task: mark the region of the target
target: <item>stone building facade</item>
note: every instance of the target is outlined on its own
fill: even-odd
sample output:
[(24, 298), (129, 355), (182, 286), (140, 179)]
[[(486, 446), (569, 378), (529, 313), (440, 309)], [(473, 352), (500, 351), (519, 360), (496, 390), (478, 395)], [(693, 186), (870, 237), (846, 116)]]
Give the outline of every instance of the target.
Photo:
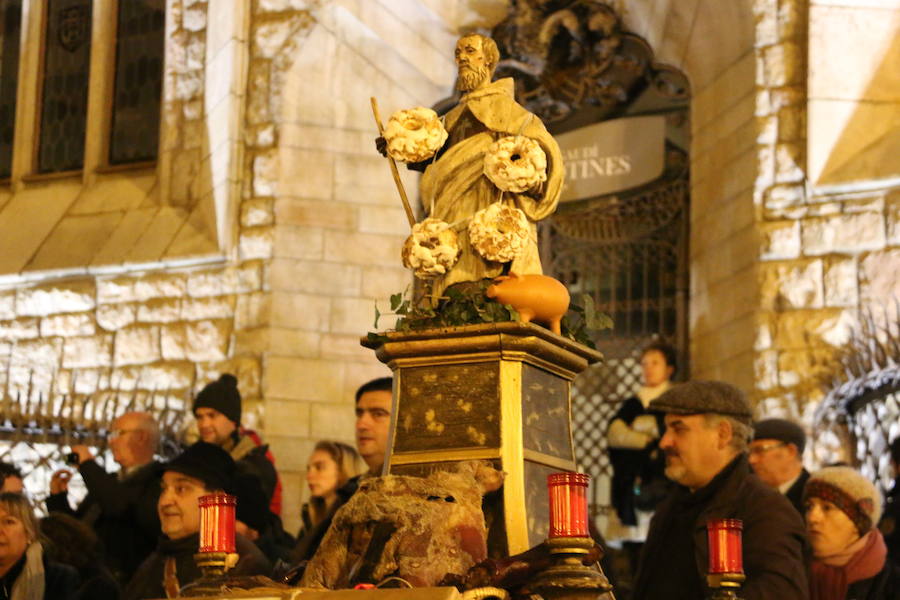
[[(108, 170), (88, 141), (84, 170), (61, 177), (35, 177), (25, 152), (14, 160), (12, 177), (0, 191), (0, 384), (8, 395), (28, 388), (48, 394), (133, 392), (180, 402), (223, 371), (238, 375), (250, 425), (260, 429), (273, 448), (285, 487), (285, 521), (289, 531), (297, 528), (306, 458), (315, 439), (352, 439), (353, 391), (362, 382), (388, 372), (357, 340), (372, 327), (374, 304), (411, 283), (398, 255), (408, 227), (386, 164), (374, 150), (370, 96), (377, 96), (383, 116), (399, 108), (431, 104), (450, 95), (455, 73), (452, 48), (460, 32), (491, 29), (515, 3), (508, 0), (168, 0), (159, 159), (153, 165)], [(822, 393), (817, 376), (830, 368), (834, 351), (844, 343), (860, 307), (900, 294), (900, 211), (898, 147), (900, 3), (896, 0), (636, 0), (613, 3), (631, 29), (649, 40), (659, 59), (685, 71), (692, 84), (690, 324), (692, 376), (730, 380), (753, 394), (761, 414), (785, 414), (807, 419)], [(109, 59), (110, 21), (94, 15), (92, 75)], [(28, 41), (23, 52), (19, 98), (34, 94), (39, 46)], [(103, 81), (92, 79), (87, 137), (103, 134)], [(16, 128), (26, 131), (34, 115), (21, 109)], [(417, 185), (413, 174), (402, 174), (408, 190)], [(16, 147), (30, 143), (25, 133), (17, 133)], [(23, 28), (39, 28), (32, 15)]]

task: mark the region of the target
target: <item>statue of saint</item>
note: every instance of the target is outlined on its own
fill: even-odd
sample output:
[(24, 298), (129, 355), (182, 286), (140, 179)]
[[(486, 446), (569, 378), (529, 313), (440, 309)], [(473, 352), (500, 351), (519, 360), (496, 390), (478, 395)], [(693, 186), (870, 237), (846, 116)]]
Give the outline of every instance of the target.
[(458, 104), (444, 116), (444, 126), (450, 136), (436, 158), (410, 167), (425, 167), (420, 187), (421, 200), (427, 215), (448, 222), (458, 234), (461, 253), (459, 260), (449, 272), (432, 280), (429, 296), (436, 302), (446, 288), (456, 283), (476, 281), (500, 275), (504, 264), (484, 260), (470, 244), (467, 228), (472, 215), (500, 199), (501, 192), (483, 173), (485, 153), (494, 141), (506, 136), (523, 136), (537, 141), (547, 157), (547, 181), (523, 193), (503, 192), (503, 200), (522, 210), (529, 220), (531, 239), (524, 251), (512, 262), (511, 271), (521, 275), (542, 273), (537, 244), (536, 222), (552, 214), (556, 209), (564, 178), (564, 168), (560, 148), (539, 119), (514, 100), (514, 82), (510, 77), (491, 82), (493, 73), (499, 60), (499, 50), (491, 38), (474, 34), (462, 37), (457, 42), (455, 58), (459, 70), (457, 86), (463, 94)]

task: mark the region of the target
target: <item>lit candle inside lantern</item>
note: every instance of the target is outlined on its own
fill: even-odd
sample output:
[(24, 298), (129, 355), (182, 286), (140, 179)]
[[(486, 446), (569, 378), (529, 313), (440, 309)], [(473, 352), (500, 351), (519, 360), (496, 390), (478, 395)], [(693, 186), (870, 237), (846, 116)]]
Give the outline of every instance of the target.
[(743, 574), (742, 553), (742, 521), (737, 519), (716, 519), (707, 522), (709, 553), (709, 574)]
[(204, 553), (235, 553), (235, 514), (237, 497), (220, 492), (199, 497), (200, 517), (200, 543), (199, 552)]
[(549, 475), (547, 481), (549, 496), (550, 520), (549, 538), (570, 537), (589, 537), (588, 524), (587, 490), (590, 478), (587, 474), (564, 472)]

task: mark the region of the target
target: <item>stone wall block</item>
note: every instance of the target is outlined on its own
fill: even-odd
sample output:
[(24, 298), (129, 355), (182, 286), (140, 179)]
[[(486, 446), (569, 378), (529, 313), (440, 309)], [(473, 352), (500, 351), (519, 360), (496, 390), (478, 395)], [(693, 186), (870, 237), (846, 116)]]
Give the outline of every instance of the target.
[(768, 115), (756, 118), (757, 124), (757, 133), (756, 144), (767, 146), (775, 144), (778, 140), (780, 127), (780, 119), (773, 115)]
[(41, 337), (46, 337), (61, 336), (65, 337), (74, 336), (85, 336), (94, 335), (96, 328), (94, 318), (90, 313), (75, 313), (71, 314), (55, 315), (41, 319), (40, 326), (40, 333)]
[(7, 340), (14, 340), (36, 338), (39, 334), (39, 318), (23, 318), (15, 320), (0, 321), (0, 339)]
[(116, 371), (116, 375), (122, 374), (121, 389), (138, 389), (158, 391), (167, 390), (183, 390), (191, 387), (194, 382), (194, 364), (188, 361), (165, 361), (147, 365), (128, 367)]
[(775, 148), (775, 160), (776, 182), (781, 184), (802, 182), (806, 176), (803, 167), (803, 152), (800, 145), (791, 143), (779, 143)]
[(777, 313), (768, 312), (761, 312), (757, 315), (756, 322), (756, 332), (753, 349), (758, 352), (771, 349), (776, 333)]
[(803, 75), (803, 66), (801, 49), (797, 42), (783, 42), (762, 50), (764, 69), (764, 80), (770, 87), (781, 87), (800, 83)]
[(774, 222), (763, 222), (760, 226), (760, 230), (763, 240), (760, 258), (764, 260), (773, 260), (797, 258), (800, 254), (801, 248), (800, 223), (796, 221), (776, 221)]
[(269, 90), (270, 84), (270, 67), (271, 61), (265, 60), (256, 60), (251, 62), (249, 80), (250, 92), (247, 105), (247, 120), (250, 125), (269, 125), (272, 120), (272, 113)]
[(130, 277), (118, 277), (110, 279), (97, 279), (96, 284), (96, 294), (98, 304), (128, 302), (137, 300), (134, 286), (137, 279)]
[(232, 318), (235, 313), (236, 296), (230, 295), (229, 296), (200, 298), (187, 298), (182, 301), (181, 308), (180, 319), (185, 320), (218, 319)]
[(807, 24), (807, 20), (806, 16), (809, 9), (809, 4), (808, 0), (789, 0), (778, 3), (777, 13), (778, 35), (780, 39), (785, 40), (804, 38), (807, 32), (806, 28)]
[(782, 352), (778, 358), (778, 374), (779, 384), (784, 387), (791, 387), (796, 386), (803, 390), (808, 389), (812, 390), (820, 387), (820, 381), (829, 374), (833, 362), (835, 351), (824, 347)]
[(220, 270), (206, 271), (193, 273), (189, 276), (187, 284), (187, 293), (193, 297), (220, 296), (234, 294), (242, 294), (256, 291), (262, 288), (262, 278), (259, 264), (255, 262), (249, 262), (236, 267), (230, 266)]
[(186, 294), (187, 286), (187, 278), (184, 274), (178, 273), (155, 273), (134, 280), (134, 290), (135, 298), (140, 301), (145, 301), (160, 297), (179, 298)]
[(885, 200), (885, 206), (887, 233), (887, 243), (893, 245), (900, 245), (900, 190), (895, 190), (888, 194)]
[(826, 345), (840, 347), (848, 341), (854, 322), (854, 318), (851, 311), (840, 309), (821, 309), (819, 310), (805, 310), (787, 311), (777, 315), (777, 331), (775, 343), (779, 350), (799, 350)]
[[(329, 333), (322, 336), (320, 349), (322, 358), (330, 358), (338, 360), (343, 360), (347, 359), (357, 361), (364, 361), (372, 358), (373, 355), (370, 349), (361, 346), (360, 341), (361, 334), (333, 334)], [(387, 323), (386, 321), (379, 321), (379, 331), (386, 328), (382, 326)], [(374, 328), (366, 328), (371, 330)]]
[(804, 255), (819, 255), (834, 252), (856, 252), (881, 248), (885, 246), (885, 228), (883, 214), (870, 212), (866, 213), (844, 214), (830, 217), (804, 220), (802, 224), (802, 238)]
[(280, 327), (300, 329), (310, 331), (327, 331), (329, 327), (331, 318), (331, 299), (326, 296), (296, 293), (273, 292), (271, 299), (271, 325)]
[[(281, 399), (323, 402), (337, 402), (346, 401), (346, 397), (342, 395), (346, 367), (344, 363), (328, 360), (300, 359), (285, 357), (270, 357), (267, 362), (267, 367), (263, 377), (263, 394), (268, 399)], [(302, 384), (298, 384), (298, 377), (302, 377)]]
[(801, 185), (777, 185), (765, 191), (764, 196), (764, 204), (767, 209), (783, 209), (791, 207), (795, 207), (803, 205), (805, 201), (805, 188)]
[(322, 5), (322, 0), (259, 0), (258, 7), (258, 11), (262, 13), (274, 13), (283, 12), (291, 10), (297, 10), (310, 11)]
[(182, 26), (187, 30), (193, 32), (198, 32), (205, 29), (207, 21), (206, 5), (198, 3), (195, 5), (191, 6), (184, 11), (182, 18)]
[(894, 302), (895, 299), (900, 298), (900, 248), (889, 248), (867, 254), (861, 259), (859, 272), (860, 286), (860, 297), (864, 302), (885, 304)]
[(282, 49), (293, 33), (295, 25), (290, 18), (283, 20), (276, 20), (263, 22), (257, 26), (253, 36), (254, 54), (257, 57), (268, 59), (274, 58)]
[(242, 260), (265, 259), (269, 258), (273, 255), (275, 240), (275, 228), (271, 226), (264, 226), (244, 229), (241, 233), (239, 240), (239, 253)]
[(155, 326), (146, 326), (138, 325), (119, 330), (115, 335), (114, 348), (114, 362), (115, 366), (148, 363), (154, 362), (160, 358), (160, 328)]
[(181, 301), (178, 299), (156, 299), (150, 300), (143, 304), (139, 304), (137, 308), (137, 321), (150, 323), (155, 322), (166, 323), (178, 321), (181, 316)]
[(857, 198), (845, 200), (841, 203), (842, 211), (846, 213), (884, 212), (886, 208), (885, 198), (881, 195), (877, 195), (871, 197)]
[(14, 291), (8, 291), (10, 292), (0, 293), (0, 320), (10, 320), (15, 318), (16, 314), (15, 308), (16, 292)]
[(268, 282), (273, 290), (298, 292), (310, 294), (321, 294), (325, 296), (358, 296), (361, 285), (361, 270), (359, 266), (332, 262), (283, 259), (274, 259), (269, 266)]
[(272, 150), (257, 154), (253, 161), (253, 192), (255, 196), (273, 196), (277, 195), (278, 183), (280, 172), (278, 154), (276, 150)]
[(241, 205), (241, 227), (256, 227), (274, 224), (274, 201), (270, 198), (252, 198), (244, 201)]
[(174, 79), (175, 83), (174, 98), (180, 100), (187, 101), (199, 97), (203, 88), (203, 72), (199, 69), (180, 73), (176, 73)]
[[(224, 360), (213, 362), (199, 362), (195, 364), (195, 387), (197, 391), (207, 384), (219, 378), (221, 374), (230, 373), (238, 379), (238, 388), (244, 398), (250, 399), (261, 397), (261, 389), (262, 366), (259, 358), (250, 356), (239, 356)], [(244, 409), (247, 410), (246, 403)]]
[(859, 300), (858, 291), (858, 276), (856, 259), (852, 257), (842, 257), (834, 256), (826, 258), (824, 270), (825, 302), (826, 306), (843, 307), (849, 307), (856, 306)]
[(763, 263), (760, 267), (761, 284), (760, 289), (762, 310), (783, 310), (805, 308), (821, 308), (824, 303), (823, 278), (823, 260), (816, 260), (781, 263)]
[(231, 322), (227, 320), (218, 320), (214, 321), (201, 321), (185, 324), (185, 355), (189, 360), (198, 361), (208, 361), (223, 360), (227, 358), (231, 331)]
[(278, 227), (275, 237), (275, 253), (278, 257), (314, 260), (324, 258), (324, 233), (322, 229), (313, 227), (298, 227), (283, 225)]
[(106, 367), (112, 365), (113, 336), (109, 334), (67, 338), (64, 342), (62, 366), (70, 369), (79, 368), (87, 368)]
[(768, 390), (777, 387), (778, 383), (778, 353), (773, 350), (769, 350), (758, 353), (754, 360), (754, 375), (757, 390)]
[(310, 403), (285, 400), (267, 400), (265, 407), (266, 411), (267, 433), (274, 435), (302, 437), (314, 437), (318, 439), (332, 439), (323, 436), (326, 434), (313, 427), (310, 421), (309, 410)]
[(777, 140), (783, 142), (799, 142), (805, 138), (806, 134), (806, 125), (805, 112), (799, 106), (783, 107), (778, 113), (778, 131)]
[(234, 328), (238, 330), (263, 326), (269, 323), (270, 319), (272, 300), (271, 295), (266, 293), (253, 293), (236, 296)]
[(18, 315), (25, 316), (44, 316), (56, 313), (79, 312), (91, 310), (95, 305), (96, 290), (93, 281), (76, 281), (41, 285), (36, 287), (19, 289), (17, 293), (16, 308)]
[(137, 317), (136, 312), (136, 306), (132, 304), (100, 304), (96, 310), (96, 320), (98, 325), (102, 328), (109, 331), (115, 331), (131, 324), (135, 322)]

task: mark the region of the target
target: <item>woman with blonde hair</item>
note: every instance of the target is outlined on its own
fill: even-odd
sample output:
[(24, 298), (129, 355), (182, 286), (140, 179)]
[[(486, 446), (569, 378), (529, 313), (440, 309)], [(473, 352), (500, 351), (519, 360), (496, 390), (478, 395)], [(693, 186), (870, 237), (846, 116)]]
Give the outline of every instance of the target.
[(302, 506), (301, 515), (303, 524), (298, 534), (298, 542), (294, 550), (293, 557), (295, 561), (308, 560), (313, 556), (330, 524), (334, 514), (356, 491), (359, 475), (366, 471), (367, 467), (354, 447), (342, 442), (324, 440), (317, 443), (308, 460), (306, 478), (310, 493), (310, 500)]
[(0, 600), (68, 600), (76, 598), (79, 585), (79, 578), (75, 570), (70, 567), (46, 560), (40, 540), (37, 521), (28, 499), (18, 493), (1, 493), (0, 498)]
[(900, 597), (900, 590), (897, 569), (886, 559), (887, 552), (883, 536), (875, 526), (882, 512), (882, 496), (870, 481), (850, 467), (836, 466), (822, 469), (811, 476), (804, 489), (804, 500), (807, 532), (813, 551), (810, 584), (811, 600), (893, 600)]

